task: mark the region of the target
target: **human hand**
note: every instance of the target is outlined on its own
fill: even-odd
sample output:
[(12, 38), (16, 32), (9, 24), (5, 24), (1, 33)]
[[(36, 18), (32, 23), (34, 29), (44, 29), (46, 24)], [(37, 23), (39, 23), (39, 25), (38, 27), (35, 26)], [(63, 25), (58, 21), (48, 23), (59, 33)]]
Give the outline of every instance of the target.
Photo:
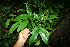
[(26, 28), (19, 33), (19, 38), (15, 45), (12, 47), (23, 47), (25, 42), (26, 42), (27, 39), (30, 34), (27, 34), (30, 32), (29, 29)]
[(19, 33), (19, 37), (18, 41), (23, 43), (21, 44), (24, 45), (24, 43), (25, 43), (27, 39), (30, 34), (27, 34), (30, 32), (29, 29), (26, 28)]

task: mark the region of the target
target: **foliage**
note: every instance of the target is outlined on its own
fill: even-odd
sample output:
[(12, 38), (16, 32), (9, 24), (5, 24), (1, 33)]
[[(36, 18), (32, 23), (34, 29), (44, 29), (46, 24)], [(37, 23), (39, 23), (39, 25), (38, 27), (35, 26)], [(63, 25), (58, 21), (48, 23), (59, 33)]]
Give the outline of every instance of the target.
[[(54, 23), (54, 19), (56, 19), (58, 17), (58, 14), (57, 13), (54, 13), (53, 9), (52, 8), (49, 8), (50, 9), (44, 10), (44, 14), (37, 14), (34, 12), (32, 12), (28, 5), (26, 4), (26, 11), (27, 11), (27, 14), (21, 14), (17, 16), (12, 14), (8, 16), (12, 16), (12, 18), (11, 19), (7, 19), (7, 21), (6, 21), (6, 26), (8, 26), (10, 22), (15, 21), (15, 23), (11, 27), (9, 31), (9, 34), (13, 33), (13, 31), (17, 29), (17, 32), (18, 32), (24, 29), (24, 28), (26, 28), (26, 27), (28, 28), (33, 32), (31, 32), (32, 36), (30, 37), (30, 39), (29, 39), (29, 45), (30, 45), (37, 40), (39, 34), (44, 42), (45, 44), (48, 44), (48, 39), (49, 39), (50, 32), (48, 32), (48, 30), (53, 30), (53, 28), (52, 28), (51, 24), (53, 24)], [(50, 13), (50, 11), (53, 11), (53, 13), (49, 14)], [(28, 27), (31, 26), (31, 27)], [(14, 18), (14, 17), (16, 17)], [(47, 14), (46, 13), (47, 13)], [(45, 14), (46, 14), (46, 15)], [(47, 30), (46, 30), (47, 29)]]
[[(0, 13), (0, 18), (2, 18), (3, 20), (0, 20), (0, 21), (2, 25), (0, 25), (1, 26), (1, 28), (4, 28), (5, 27), (6, 30), (5, 31), (6, 33), (3, 33), (4, 31), (3, 30), (1, 30), (1, 33), (3, 33), (3, 36), (5, 36), (5, 38), (4, 39), (6, 39), (7, 40), (6, 38), (7, 36), (10, 36), (10, 37), (7, 38), (10, 38), (12, 34), (12, 36), (14, 36), (16, 34), (16, 32), (19, 32), (25, 28), (29, 28), (32, 31), (30, 33), (31, 34), (31, 37), (29, 38), (29, 45), (31, 45), (32, 43), (37, 43), (35, 45), (39, 46), (40, 43), (41, 43), (41, 40), (46, 44), (50, 43), (48, 42), (48, 40), (50, 36), (49, 35), (52, 34), (48, 31), (53, 30), (53, 26), (57, 21), (60, 20), (62, 11), (65, 8), (63, 6), (65, 6), (65, 3), (66, 1), (64, 0), (64, 1), (59, 0), (59, 1), (57, 0), (56, 2), (55, 0), (27, 0), (25, 1), (25, 0), (19, 0), (19, 1), (15, 1), (15, 0), (4, 0), (4, 2), (1, 0), (2, 2), (0, 3), (0, 9), (1, 11), (0, 12), (2, 12), (2, 13)], [(0, 40), (2, 40), (3, 39), (1, 34), (1, 39)], [(0, 42), (0, 45), (3, 43), (2, 41)], [(8, 44), (8, 42), (4, 44), (8, 46), (7, 44)], [(6, 36), (4, 34), (8, 34)], [(15, 38), (13, 37), (13, 41)], [(2, 27), (3, 25), (4, 27)], [(4, 17), (6, 17), (4, 18)], [(5, 23), (5, 22), (7, 22)], [(6, 25), (6, 27), (5, 26)], [(15, 32), (15, 34), (14, 33)], [(39, 36), (41, 36), (39, 37)], [(40, 37), (42, 37), (40, 38)], [(7, 3), (6, 2), (7, 2)], [(66, 5), (67, 6), (67, 5)], [(10, 40), (10, 39), (9, 40)], [(12, 40), (12, 39), (11, 39)], [(6, 42), (6, 41), (5, 41)]]

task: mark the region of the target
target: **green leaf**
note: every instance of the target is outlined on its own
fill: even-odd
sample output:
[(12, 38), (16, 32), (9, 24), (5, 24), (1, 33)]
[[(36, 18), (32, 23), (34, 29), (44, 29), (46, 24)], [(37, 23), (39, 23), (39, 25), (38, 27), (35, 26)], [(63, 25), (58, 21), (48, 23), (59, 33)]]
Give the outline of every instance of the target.
[(5, 34), (4, 36), (3, 34), (3, 38), (7, 38), (7, 34)]
[(3, 40), (3, 45), (8, 46), (8, 42), (4, 41)]
[(6, 23), (6, 27), (9, 25), (10, 21), (10, 19), (7, 19)]
[(22, 20), (26, 20), (30, 17), (32, 17), (28, 14), (22, 14), (18, 16), (14, 19), (11, 20), (13, 21), (17, 21)]
[(47, 9), (50, 11), (53, 11), (52, 7), (51, 7)]
[(46, 8), (44, 11), (44, 15), (46, 12), (48, 16), (49, 12)]
[(26, 3), (26, 7), (27, 13), (31, 15), (32, 13), (32, 12), (28, 5)]
[(36, 26), (31, 33), (32, 35), (29, 40), (29, 45), (31, 45), (34, 41), (35, 43), (36, 38), (37, 40), (38, 32)]
[(12, 25), (9, 31), (9, 34), (13, 32), (19, 25), (20, 22), (16, 22), (16, 23)]
[(48, 27), (50, 27), (50, 23), (46, 23)]
[(47, 30), (41, 27), (40, 26), (40, 31), (44, 33), (45, 35), (48, 31)]
[(31, 23), (33, 27), (35, 26), (35, 22), (32, 21)]
[(45, 44), (48, 44), (48, 41), (50, 33), (44, 28), (40, 27), (39, 33), (41, 37)]
[(46, 29), (52, 30), (54, 29), (50, 27), (46, 27)]
[(35, 45), (39, 46), (40, 45), (40, 41), (41, 40), (37, 41)]
[(47, 23), (47, 25), (46, 29), (53, 30), (53, 29), (50, 24), (51, 23)]
[(59, 9), (60, 8), (64, 8), (62, 5), (58, 4), (57, 3)]
[(21, 22), (17, 30), (18, 33), (19, 31), (24, 29), (27, 25), (29, 21), (27, 20), (22, 22)]
[(48, 38), (50, 34), (49, 33), (45, 28), (40, 27), (40, 31), (44, 33), (44, 35), (45, 33)]
[(10, 15), (8, 15), (13, 17), (17, 15), (12, 14)]
[(37, 39), (38, 33), (34, 33), (30, 38), (29, 41), (29, 45), (30, 45)]
[(34, 18), (38, 18), (38, 15), (34, 13), (33, 12)]
[(56, 14), (52, 15), (51, 14), (49, 18), (52, 19), (57, 18), (58, 15)]
[(45, 7), (45, 6), (44, 2), (41, 2), (40, 5)]
[(25, 11), (24, 9), (20, 9), (16, 12)]
[(52, 22), (54, 21), (50, 20), (49, 19), (50, 23), (54, 23)]
[(48, 44), (48, 37), (46, 37), (46, 36), (41, 30), (39, 33), (41, 37), (45, 44)]
[(38, 0), (33, 0), (35, 4), (39, 2)]

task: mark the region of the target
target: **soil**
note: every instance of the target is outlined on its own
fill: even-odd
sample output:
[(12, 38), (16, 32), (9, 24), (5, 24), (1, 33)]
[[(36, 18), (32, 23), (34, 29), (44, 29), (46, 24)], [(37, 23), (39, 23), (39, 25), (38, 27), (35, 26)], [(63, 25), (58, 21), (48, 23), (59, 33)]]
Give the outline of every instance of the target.
[(60, 20), (54, 30), (50, 36), (49, 41), (49, 45), (52, 47), (70, 47), (70, 10), (68, 10), (68, 11), (64, 13), (63, 18), (64, 19)]

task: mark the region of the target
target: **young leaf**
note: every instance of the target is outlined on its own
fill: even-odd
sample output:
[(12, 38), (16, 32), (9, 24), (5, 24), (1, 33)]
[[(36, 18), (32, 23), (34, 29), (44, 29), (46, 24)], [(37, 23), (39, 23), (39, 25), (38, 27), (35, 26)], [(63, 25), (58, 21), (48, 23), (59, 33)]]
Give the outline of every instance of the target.
[(26, 9), (28, 14), (32, 14), (32, 12), (28, 5), (26, 3)]
[(16, 22), (16, 23), (12, 25), (9, 31), (9, 34), (13, 32), (19, 25), (20, 22)]
[(27, 25), (29, 21), (27, 20), (22, 22), (21, 22), (17, 30), (18, 33), (19, 31), (24, 29)]
[(7, 19), (6, 23), (6, 27), (9, 25), (10, 21), (10, 19)]

